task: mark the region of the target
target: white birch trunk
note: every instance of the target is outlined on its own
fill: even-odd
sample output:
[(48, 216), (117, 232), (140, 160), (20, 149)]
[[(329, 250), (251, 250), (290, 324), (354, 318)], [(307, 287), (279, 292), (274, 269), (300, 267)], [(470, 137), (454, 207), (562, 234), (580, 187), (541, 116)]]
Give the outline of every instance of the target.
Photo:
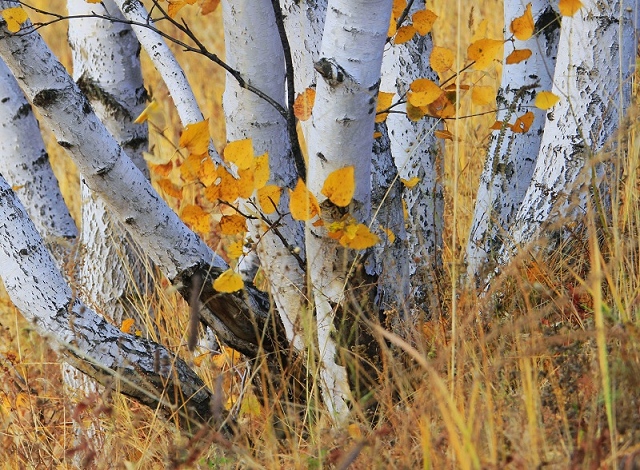
[[(356, 186), (354, 198), (350, 206), (352, 215), (360, 222), (368, 223), (371, 209), (371, 165), (376, 97), (380, 81), (380, 71), (383, 50), (391, 12), (392, 0), (337, 0), (329, 3), (323, 36), (320, 58), (314, 66), (319, 73), (314, 107), (308, 141), (309, 158), (308, 171), (308, 188), (317, 196), (322, 208), (322, 217), (327, 224), (334, 220), (336, 209), (320, 192), (324, 182), (331, 172), (349, 166), (354, 166)], [(334, 309), (342, 303), (350, 257), (336, 241), (327, 237), (326, 229), (313, 227), (309, 224), (309, 234), (306, 240), (309, 275), (313, 288), (321, 366), (321, 381), (325, 401), (332, 415), (339, 420), (344, 419), (348, 411), (349, 389), (346, 370), (336, 362), (338, 351), (335, 339)]]
[[(532, 53), (531, 58), (516, 64), (503, 64), (501, 84), (497, 99), (499, 111), (496, 119), (505, 123), (503, 129), (494, 131), (481, 179), (476, 201), (473, 221), (466, 253), (468, 278), (472, 281), (484, 278), (482, 270), (490, 267), (501, 247), (508, 234), (509, 227), (529, 186), (536, 163), (545, 126), (546, 112), (534, 106), (535, 97), (538, 92), (552, 89), (560, 29), (558, 15), (553, 9), (549, 0), (534, 0), (530, 2), (535, 25), (534, 36), (524, 42), (517, 39), (505, 42), (504, 58), (508, 57), (515, 49), (529, 49)], [(505, 1), (504, 6), (505, 40), (513, 36), (509, 29), (511, 22), (525, 12), (525, 4)], [(534, 114), (534, 121), (527, 133), (514, 133), (505, 126), (530, 110)]]
[(212, 395), (199, 378), (186, 364), (160, 345), (122, 332), (76, 298), (66, 283), (25, 210), (4, 179), (0, 177), (0, 276), (13, 303), (44, 338), (50, 338), (68, 362), (106, 386), (110, 386), (151, 407), (159, 406), (167, 411), (180, 410), (181, 414), (187, 414), (184, 409), (172, 405), (186, 406), (189, 416), (203, 422), (212, 416), (211, 407)]
[(55, 256), (59, 266), (63, 265), (72, 243), (78, 234), (75, 224), (62, 197), (59, 186), (51, 167), (39, 127), (31, 108), (17, 82), (4, 62), (0, 60), (0, 173), (13, 187), (49, 248)]
[[(227, 140), (232, 141), (251, 138), (255, 154), (260, 155), (268, 151), (270, 168), (270, 183), (284, 189), (277, 214), (267, 217), (270, 223), (278, 222), (276, 229), (264, 231), (262, 220), (247, 221), (252, 238), (258, 242), (256, 247), (261, 266), (267, 277), (274, 300), (290, 341), (298, 348), (302, 348), (299, 314), (306, 309), (304, 270), (290, 249), (303, 248), (297, 259), (304, 259), (304, 226), (287, 215), (282, 219), (278, 214), (287, 214), (289, 205), (288, 193), (285, 188), (293, 188), (297, 181), (297, 173), (292, 156), (286, 121), (274, 107), (256, 95), (240, 87), (236, 80), (228, 75), (223, 100), (226, 118)], [(227, 64), (237, 70), (241, 70), (244, 78), (252, 85), (285, 107), (285, 65), (283, 49), (276, 25), (271, 0), (248, 0), (228, 1), (222, 1)], [(287, 241), (288, 247), (283, 242), (275, 230)], [(251, 210), (249, 205), (245, 205), (246, 210)]]
[[(147, 125), (132, 123), (146, 106), (146, 91), (143, 84), (139, 58), (140, 46), (130, 26), (125, 24), (97, 18), (84, 18), (69, 21), (69, 41), (73, 54), (73, 77), (89, 100), (96, 114), (123, 149), (141, 171), (148, 177), (148, 170), (142, 154), (148, 143)], [(136, 320), (136, 328), (144, 330), (145, 323), (133, 305), (136, 297), (144, 297), (149, 287), (148, 264), (126, 232), (110, 215), (104, 203), (83, 184), (82, 189), (82, 203), (81, 260), (78, 281), (86, 299), (94, 309), (99, 309), (114, 325), (120, 325), (126, 315)], [(106, 0), (99, 4), (90, 4), (81, 1), (71, 0), (67, 5), (69, 15), (88, 15), (92, 13), (122, 17), (112, 0)]]
[(633, 25), (637, 8), (633, 0), (618, 0), (607, 2), (583, 1), (583, 7), (572, 17), (563, 17), (554, 79), (553, 92), (560, 97), (560, 102), (548, 114), (540, 151), (530, 185), (513, 223), (512, 238), (514, 244), (525, 243), (539, 235), (541, 226), (560, 217), (579, 214), (587, 208), (585, 202), (593, 183), (591, 179), (592, 171), (600, 172), (594, 167), (597, 154), (613, 136), (621, 121), (630, 102), (631, 76), (635, 59), (636, 43)]
[[(439, 180), (442, 172), (441, 164), (443, 148), (433, 133), (438, 125), (438, 119), (426, 117), (414, 123), (404, 114), (390, 113), (385, 121), (390, 141), (390, 149), (400, 178), (407, 180), (417, 177), (421, 180), (412, 188), (403, 187), (402, 194), (409, 216), (407, 222), (407, 253), (405, 257), (409, 265), (411, 280), (411, 293), (414, 305), (400, 303), (397, 307), (402, 314), (412, 307), (419, 307), (427, 311), (432, 310), (430, 304), (438, 301), (432, 284), (441, 265), (444, 200), (442, 187)], [(421, 36), (417, 34), (409, 42), (399, 45), (391, 44), (386, 47), (382, 67), (381, 91), (397, 93), (397, 97), (405, 97), (412, 82), (419, 78), (427, 78), (437, 82), (439, 76), (430, 68), (430, 57), (433, 46), (431, 36)], [(425, 8), (425, 1), (415, 1), (408, 15)], [(397, 111), (406, 111), (406, 104), (393, 108)], [(401, 185), (399, 180), (395, 184)]]
[[(48, 126), (76, 164), (88, 187), (102, 197), (109, 209), (124, 225), (143, 249), (170, 280), (177, 285), (182, 295), (189, 300), (194, 274), (206, 279), (215, 278), (228, 268), (227, 264), (210, 250), (204, 242), (188, 228), (155, 192), (146, 178), (122, 150), (97, 117), (75, 83), (36, 32), (25, 35), (12, 35), (6, 31), (6, 24), (2, 24), (0, 35), (0, 56), (16, 76), (26, 96), (37, 108)], [(245, 291), (232, 294), (219, 294), (214, 291), (210, 282), (204, 282), (200, 298), (207, 308), (203, 320), (214, 329), (225, 343), (252, 357), (257, 354), (259, 342), (268, 350), (273, 349), (277, 343), (286, 344), (280, 324), (268, 318), (269, 303), (254, 289), (247, 285)], [(14, 2), (1, 1), (0, 9), (16, 6)], [(264, 342), (255, 337), (266, 330)], [(31, 28), (28, 21), (23, 28)]]

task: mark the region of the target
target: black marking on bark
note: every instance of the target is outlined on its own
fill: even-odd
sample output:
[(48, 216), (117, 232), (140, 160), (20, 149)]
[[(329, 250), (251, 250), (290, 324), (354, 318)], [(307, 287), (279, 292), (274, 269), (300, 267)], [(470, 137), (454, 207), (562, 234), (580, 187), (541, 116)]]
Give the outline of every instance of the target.
[(53, 89), (46, 89), (42, 90), (35, 95), (33, 99), (33, 104), (37, 107), (46, 109), (54, 104), (62, 98), (63, 93), (61, 90)]
[(44, 150), (42, 150), (40, 155), (33, 163), (34, 166), (40, 166), (47, 163), (48, 161), (48, 153)]
[(15, 120), (20, 119), (27, 116), (31, 113), (31, 105), (29, 104), (25, 104), (20, 107), (16, 113), (13, 118)]
[(348, 75), (346, 71), (333, 59), (322, 58), (314, 63), (314, 68), (327, 82), (330, 86), (334, 87), (343, 82)]
[(126, 225), (134, 225), (135, 223), (135, 218), (131, 217), (126, 217), (124, 221)]
[(10, 100), (10, 97), (6, 97), (4, 98), (3, 98), (0, 102), (4, 104), (5, 103)]
[(322, 161), (326, 163), (327, 161), (326, 157), (320, 152), (317, 152), (316, 156)]
[(74, 145), (66, 141), (58, 141), (57, 143), (62, 147), (66, 149), (70, 149), (70, 148), (74, 147)]
[(97, 175), (101, 176), (106, 174), (110, 172), (113, 167), (113, 165), (109, 165), (109, 166), (102, 167), (97, 169), (95, 173)]
[(131, 139), (123, 143), (122, 146), (125, 149), (134, 149), (136, 150), (143, 146), (147, 145), (148, 141), (149, 140), (145, 137), (138, 137)]
[(545, 51), (546, 55), (549, 56), (549, 51), (553, 49), (559, 36), (559, 30), (561, 25), (562, 17), (554, 11), (552, 7), (548, 6), (538, 17), (535, 23), (535, 33), (542, 32), (544, 35), (547, 46), (547, 51)]
[(201, 274), (197, 273), (192, 278), (192, 284), (189, 302), (190, 310), (190, 315), (188, 331), (187, 344), (189, 351), (193, 352), (197, 343), (198, 337), (198, 331), (200, 320), (199, 310), (200, 306), (199, 296), (202, 289), (203, 280)]
[(105, 90), (94, 80), (83, 73), (81, 77), (77, 81), (77, 85), (87, 98), (92, 101), (101, 103), (104, 107), (112, 112), (117, 120), (126, 120), (131, 121), (133, 118), (128, 109), (119, 102), (116, 97)]

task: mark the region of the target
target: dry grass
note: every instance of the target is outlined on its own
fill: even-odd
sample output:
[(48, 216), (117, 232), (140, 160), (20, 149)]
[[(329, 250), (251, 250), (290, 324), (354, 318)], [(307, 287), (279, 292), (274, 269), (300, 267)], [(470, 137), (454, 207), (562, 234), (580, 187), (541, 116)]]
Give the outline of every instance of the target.
[[(240, 434), (232, 441), (221, 441), (217, 436), (199, 435), (190, 440), (149, 410), (111, 392), (77, 397), (64, 389), (56, 356), (5, 299), (0, 304), (0, 468), (192, 468), (347, 468), (460, 468), (585, 468), (612, 467), (615, 462), (640, 462), (640, 216), (638, 120), (633, 119), (620, 133), (621, 146), (602, 157), (617, 161), (621, 178), (612, 185), (614, 202), (608, 231), (598, 230), (593, 217), (586, 218), (583, 231), (553, 249), (515, 258), (481, 301), (476, 292), (452, 289), (450, 281), (442, 279), (447, 294), (442, 308), (448, 315), (420, 326), (410, 338), (387, 337), (378, 389), (376, 419), (372, 422), (356, 404), (349, 426), (332, 430), (319, 412), (306, 426), (294, 422), (285, 440), (277, 439), (267, 410), (261, 409), (251, 394), (245, 395), (239, 412)], [(460, 262), (473, 211), (473, 199), (482, 165), (492, 114), (447, 123), (460, 141), (458, 146), (448, 143), (444, 181), (447, 189), (446, 254), (449, 267)], [(184, 347), (187, 316), (185, 305), (167, 292), (167, 285), (160, 280), (156, 307), (158, 330), (163, 342), (191, 362), (212, 389), (221, 376), (223, 390), (232, 402), (240, 396), (244, 366), (234, 355), (191, 356)], [(488, 37), (501, 37), (501, 1), (482, 0), (471, 10), (465, 4), (459, 21), (454, 2), (431, 2), (439, 17), (434, 42), (465, 52), (475, 29), (486, 27)], [(181, 54), (182, 62), (210, 121), (217, 145), (225, 140), (220, 100), (224, 74), (200, 57)], [(164, 86), (144, 58), (147, 82), (164, 107), (167, 132), (153, 135), (156, 152), (174, 152), (179, 127)], [(69, 204), (77, 212), (78, 177), (69, 161), (53, 145), (49, 146)], [(218, 15), (192, 21), (214, 50), (222, 52)], [(59, 24), (42, 31), (68, 65), (64, 24)], [(500, 70), (468, 76), (468, 81), (497, 85)], [(466, 97), (461, 103), (463, 115), (489, 110), (474, 108)], [(65, 3), (58, 0), (36, 2), (53, 9)], [(489, 321), (478, 313), (493, 311)]]

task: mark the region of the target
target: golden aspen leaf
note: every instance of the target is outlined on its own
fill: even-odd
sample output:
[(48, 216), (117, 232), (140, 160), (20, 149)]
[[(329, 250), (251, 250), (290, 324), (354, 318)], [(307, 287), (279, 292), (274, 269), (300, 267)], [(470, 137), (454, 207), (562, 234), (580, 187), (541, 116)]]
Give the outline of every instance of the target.
[(249, 198), (253, 193), (255, 188), (254, 171), (252, 168), (245, 170), (238, 170), (239, 177), (236, 181), (236, 185), (239, 198)]
[(375, 122), (380, 123), (385, 121), (388, 115), (388, 112), (381, 112), (390, 108), (392, 102), (393, 96), (396, 94), (392, 92), (385, 92), (381, 91), (378, 93), (377, 102)]
[(178, 199), (182, 199), (182, 188), (174, 184), (168, 179), (161, 179), (157, 181), (157, 184), (165, 195)]
[(396, 237), (394, 233), (389, 229), (381, 226), (382, 227), (380, 227), (387, 237), (390, 244), (393, 244), (395, 241)]
[(414, 187), (420, 182), (421, 178), (417, 177), (413, 177), (409, 179), (405, 179), (401, 178), (400, 179), (404, 186), (410, 189)]
[(408, 96), (408, 101), (411, 105), (417, 107), (426, 106), (437, 100), (444, 92), (437, 84), (430, 80), (425, 78), (413, 80), (410, 86), (412, 92)]
[(427, 9), (425, 10), (420, 10), (414, 13), (412, 17), (413, 26), (417, 32), (419, 34), (423, 36), (429, 33), (431, 30), (435, 21), (439, 17), (432, 11)]
[(380, 241), (379, 237), (371, 232), (366, 225), (362, 224), (350, 225), (345, 228), (345, 234), (340, 238), (339, 243), (346, 248), (361, 250), (372, 247)]
[(535, 27), (534, 20), (532, 14), (532, 6), (530, 2), (526, 7), (525, 11), (523, 15), (514, 19), (513, 20), (510, 25), (510, 30), (518, 40), (524, 41), (528, 39), (533, 35)]
[(560, 0), (558, 6), (561, 15), (566, 16), (573, 16), (583, 5), (580, 0)]
[(180, 214), (181, 219), (193, 230), (200, 233), (207, 233), (210, 229), (210, 215), (199, 206), (190, 204), (183, 207)]
[(415, 28), (411, 25), (404, 25), (397, 29), (394, 40), (394, 44), (399, 45), (407, 42), (411, 40), (416, 33)]
[(162, 165), (158, 165), (150, 164), (149, 167), (151, 173), (155, 175), (159, 176), (163, 178), (168, 176), (173, 169), (174, 164), (171, 160), (166, 164)]
[(474, 105), (479, 106), (489, 105), (494, 103), (495, 99), (496, 93), (493, 87), (489, 86), (473, 86), (471, 93), (471, 98)]
[(406, 111), (408, 119), (414, 122), (415, 122), (419, 120), (425, 116), (426, 112), (422, 107), (418, 107), (414, 106), (409, 102), (407, 102), (406, 105)]
[(220, 185), (218, 185), (214, 184), (204, 189), (204, 195), (206, 199), (213, 203), (217, 203), (220, 198), (221, 200), (220, 193)]
[(486, 37), (488, 32), (488, 20), (486, 19), (482, 19), (478, 24), (478, 25), (475, 30), (471, 39), (471, 42), (474, 42), (478, 40)]
[(123, 333), (128, 334), (132, 331), (131, 330), (135, 323), (135, 320), (132, 318), (128, 318), (123, 320), (121, 324), (120, 329)]
[(188, 4), (193, 5), (196, 0), (167, 0), (169, 4), (167, 12), (169, 17), (173, 18), (177, 13), (181, 9)]
[(203, 185), (207, 187), (213, 184), (218, 178), (216, 166), (215, 165), (208, 155), (205, 155), (198, 170), (198, 176)]
[(431, 53), (430, 60), (430, 64), (432, 69), (438, 73), (442, 73), (448, 70), (452, 67), (454, 60), (455, 56), (453, 51), (447, 48), (442, 47), (434, 46)]
[(270, 176), (269, 158), (268, 153), (265, 153), (257, 157), (256, 157), (254, 162), (255, 166), (253, 174), (254, 181), (254, 185), (255, 189), (259, 189), (265, 186), (269, 180)]
[(427, 111), (432, 116), (443, 118), (449, 118), (455, 116), (455, 106), (448, 97), (447, 99), (447, 94), (442, 94), (438, 99), (429, 105), (428, 104)]
[(382, 133), (378, 131), (374, 131), (373, 137), (374, 139), (378, 139), (378, 138), (382, 137)]
[(494, 60), (502, 58), (504, 42), (503, 40), (496, 40), (484, 38), (474, 42), (467, 48), (467, 55), (469, 60), (475, 61), (474, 67), (479, 70), (483, 70), (489, 67)]
[(180, 147), (186, 148), (191, 154), (200, 155), (207, 153), (210, 139), (208, 119), (196, 123), (190, 124), (186, 126), (180, 137), (179, 143)]
[(392, 37), (396, 34), (397, 30), (397, 18), (392, 15), (390, 19), (389, 26), (387, 33), (387, 37), (391, 38)]
[(449, 140), (453, 141), (454, 136), (453, 135), (450, 131), (446, 130), (438, 130), (434, 131), (434, 136), (442, 139)]
[[(225, 169), (223, 168), (219, 168), (218, 175), (220, 179), (220, 182), (218, 186), (218, 198), (228, 203), (233, 203), (240, 197), (238, 185), (236, 178)], [(213, 195), (213, 190), (209, 193)], [(208, 197), (209, 200), (213, 201), (213, 200)], [(206, 189), (205, 194), (206, 196)]]
[(292, 218), (295, 220), (307, 221), (320, 214), (320, 208), (316, 198), (307, 188), (303, 180), (299, 178), (296, 186), (293, 190), (289, 190), (290, 202), (290, 210)]
[(528, 59), (532, 55), (532, 51), (529, 49), (517, 49), (513, 50), (505, 60), (506, 64), (509, 65), (518, 63)]
[(329, 174), (323, 185), (321, 192), (324, 195), (335, 205), (341, 207), (346, 207), (351, 201), (355, 192), (355, 171), (353, 166), (348, 166), (334, 171)]
[(237, 259), (241, 257), (244, 253), (244, 240), (238, 240), (234, 242), (229, 244), (228, 244), (225, 250), (230, 259)]
[(533, 122), (535, 117), (533, 112), (528, 112), (517, 118), (515, 123), (510, 127), (514, 133), (526, 133), (529, 129)]
[(207, 352), (206, 353), (200, 354), (197, 356), (193, 358), (193, 363), (196, 367), (200, 367), (202, 364), (205, 358), (211, 354)]
[(244, 287), (244, 283), (242, 278), (240, 274), (236, 273), (233, 269), (230, 268), (222, 273), (213, 283), (213, 288), (217, 291), (223, 293), (232, 293), (242, 289)]
[(246, 231), (246, 218), (239, 214), (233, 214), (235, 215), (222, 216), (220, 223), (220, 230), (222, 234), (227, 235), (235, 235), (244, 234)]
[(145, 161), (153, 165), (164, 165), (172, 161), (173, 156), (168, 153), (159, 152), (158, 155), (148, 152), (143, 152), (142, 155)]
[(152, 100), (134, 121), (134, 124), (141, 124), (147, 121), (151, 115), (155, 113), (159, 109), (159, 105), (156, 100)]
[(270, 214), (275, 212), (280, 200), (281, 194), (282, 189), (278, 186), (274, 185), (269, 185), (258, 189), (257, 194), (258, 202), (260, 206), (265, 214)]
[(244, 396), (241, 404), (239, 412), (239, 416), (258, 417), (263, 416), (263, 412), (262, 407), (258, 399), (255, 394), (251, 393)]
[(358, 424), (354, 423), (348, 425), (347, 430), (349, 436), (354, 439), (358, 439), (362, 438), (362, 432)]
[(306, 121), (311, 116), (316, 94), (316, 90), (313, 88), (307, 88), (304, 92), (300, 93), (296, 98), (293, 105), (294, 115), (301, 121)]
[(240, 140), (231, 142), (229, 142), (224, 150), (224, 157), (225, 161), (235, 164), (239, 170), (245, 170), (251, 168), (253, 164), (254, 156), (252, 142), (250, 138)]
[(405, 0), (393, 0), (392, 9), (392, 17), (395, 17), (395, 20), (397, 20), (403, 12), (407, 6), (407, 1)]
[(20, 31), (22, 24), (27, 21), (28, 17), (27, 12), (23, 8), (19, 7), (15, 7), (13, 8), (9, 8), (2, 10), (2, 16), (7, 24), (7, 30), (12, 33)]
[(184, 182), (190, 182), (197, 181), (200, 177), (200, 168), (205, 155), (198, 155), (192, 153), (184, 160), (180, 166), (180, 175)]
[(220, 0), (204, 0), (200, 5), (201, 9), (201, 13), (203, 16), (215, 11), (220, 3)]
[(549, 91), (542, 91), (537, 93), (534, 104), (538, 108), (543, 110), (547, 110), (552, 107), (559, 102), (560, 98), (551, 92)]
[(86, 0), (86, 3), (93, 4), (101, 3), (102, 0)]

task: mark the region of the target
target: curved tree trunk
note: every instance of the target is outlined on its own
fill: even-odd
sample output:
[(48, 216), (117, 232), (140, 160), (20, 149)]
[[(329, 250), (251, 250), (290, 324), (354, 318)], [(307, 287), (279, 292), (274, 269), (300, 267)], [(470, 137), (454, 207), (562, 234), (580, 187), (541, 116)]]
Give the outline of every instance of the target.
[(520, 208), (513, 221), (512, 238), (514, 244), (525, 243), (539, 235), (541, 226), (549, 220), (585, 211), (589, 190), (598, 190), (592, 178), (592, 173), (601, 174), (601, 168), (595, 167), (597, 154), (614, 134), (624, 116), (631, 99), (631, 76), (635, 58), (636, 44), (633, 26), (636, 6), (632, 0), (617, 0), (605, 3), (589, 0), (583, 2), (583, 7), (572, 17), (563, 17), (554, 78), (553, 92), (560, 97), (560, 101), (548, 115), (537, 163), (531, 181)]
[[(274, 107), (256, 95), (240, 87), (234, 79), (228, 76), (222, 103), (225, 109), (227, 136), (229, 141), (251, 138), (255, 155), (269, 154), (270, 178), (268, 184), (276, 185), (283, 189), (278, 209), (275, 214), (266, 217), (270, 224), (277, 224), (274, 229), (264, 228), (264, 222), (260, 220), (248, 221), (251, 236), (256, 242), (255, 248), (259, 256), (261, 266), (267, 277), (276, 307), (286, 329), (288, 339), (294, 342), (297, 348), (302, 349), (301, 320), (297, 317), (306, 310), (304, 266), (300, 266), (299, 259), (304, 260), (304, 250), (296, 255), (292, 252), (296, 247), (304, 248), (304, 226), (288, 216), (289, 198), (285, 188), (293, 188), (298, 180), (289, 140), (286, 121)], [(246, 0), (222, 2), (226, 47), (226, 61), (232, 68), (243, 71), (243, 78), (285, 107), (285, 63), (283, 49), (277, 27), (271, 0)], [(287, 214), (283, 218), (277, 214)]]
[[(371, 207), (371, 165), (376, 97), (379, 85), (383, 46), (386, 40), (392, 4), (391, 0), (364, 1), (360, 0), (329, 1), (319, 61), (314, 64), (319, 74), (308, 142), (309, 159), (308, 172), (309, 190), (318, 197), (321, 208), (321, 217), (326, 224), (339, 220), (335, 206), (320, 194), (322, 187), (330, 172), (353, 165), (355, 173), (355, 194), (350, 207), (351, 214), (360, 222), (369, 223)], [(349, 389), (345, 367), (336, 364), (337, 346), (335, 339), (335, 310), (343, 301), (344, 291), (352, 257), (336, 241), (328, 238), (326, 228), (308, 226), (309, 232), (306, 241), (309, 275), (313, 290), (321, 365), (320, 375), (326, 404), (334, 417), (344, 419), (348, 410)]]
[(69, 253), (70, 244), (78, 236), (76, 226), (63, 199), (56, 179), (51, 168), (39, 127), (31, 108), (13, 75), (2, 60), (0, 60), (0, 148), (0, 173), (12, 186), (16, 194), (22, 202), (48, 247), (55, 256), (59, 267), (63, 266)]
[[(505, 43), (504, 60), (500, 89), (496, 100), (499, 110), (496, 120), (503, 122), (502, 129), (494, 131), (481, 179), (475, 206), (474, 217), (467, 247), (467, 272), (470, 280), (485, 278), (482, 271), (490, 269), (508, 233), (510, 225), (531, 182), (531, 178), (535, 167), (545, 126), (546, 112), (534, 106), (535, 96), (539, 91), (550, 91), (552, 87), (560, 32), (560, 17), (553, 9), (549, 0), (535, 0), (530, 3), (535, 26), (534, 35), (523, 42), (515, 38)], [(511, 38), (514, 34), (508, 29), (511, 22), (524, 13), (525, 5), (506, 1), (504, 5), (505, 39)], [(507, 125), (528, 112), (534, 113), (533, 123), (526, 133), (514, 133)], [(514, 64), (507, 64), (506, 59), (513, 51), (526, 49), (531, 51), (530, 59)]]

